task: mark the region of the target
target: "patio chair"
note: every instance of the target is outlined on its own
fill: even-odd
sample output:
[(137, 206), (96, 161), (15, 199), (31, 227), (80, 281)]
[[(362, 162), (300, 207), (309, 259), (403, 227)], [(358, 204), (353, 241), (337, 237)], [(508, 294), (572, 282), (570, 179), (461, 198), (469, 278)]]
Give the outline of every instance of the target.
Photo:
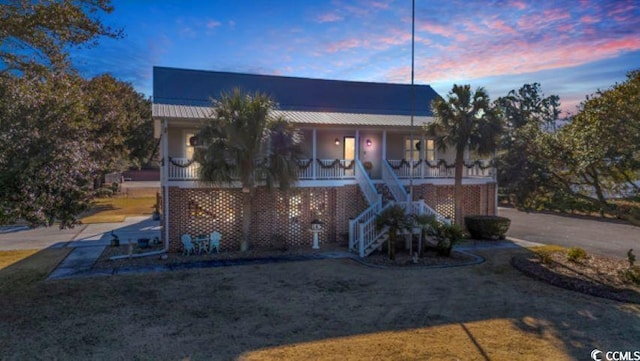
[(183, 246), (183, 255), (195, 254), (196, 250), (193, 242), (191, 236), (187, 234), (182, 234), (181, 239)]
[(216, 253), (219, 253), (221, 235), (219, 232), (215, 231), (211, 233), (209, 240), (208, 253), (212, 253), (215, 247)]

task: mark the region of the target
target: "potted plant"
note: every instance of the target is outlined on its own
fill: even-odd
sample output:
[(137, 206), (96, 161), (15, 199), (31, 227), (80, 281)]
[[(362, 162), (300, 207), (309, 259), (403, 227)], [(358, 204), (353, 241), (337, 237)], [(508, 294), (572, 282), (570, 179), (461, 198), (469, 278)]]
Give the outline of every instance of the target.
[(120, 243), (119, 237), (112, 231), (111, 232), (111, 236), (112, 238), (110, 242), (110, 246), (113, 247), (119, 247)]
[(412, 224), (411, 220), (405, 213), (404, 209), (397, 204), (386, 209), (376, 216), (375, 223), (376, 229), (379, 233), (381, 231), (386, 227), (388, 227), (388, 241), (389, 259), (395, 260), (396, 243), (397, 241), (398, 233), (409, 229)]
[(138, 246), (138, 247), (144, 249), (149, 247), (150, 238), (140, 238), (137, 240)]

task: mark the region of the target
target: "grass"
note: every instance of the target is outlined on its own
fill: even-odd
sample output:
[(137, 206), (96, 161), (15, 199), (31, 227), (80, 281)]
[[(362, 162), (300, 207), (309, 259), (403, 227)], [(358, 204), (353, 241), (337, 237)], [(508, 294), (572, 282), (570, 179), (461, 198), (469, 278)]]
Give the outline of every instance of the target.
[(635, 326), (640, 318), (640, 308), (572, 293), (525, 277), (508, 266), (513, 251), (492, 251), (484, 264), (471, 267), (398, 271), (368, 268), (346, 259), (243, 266), (162, 273), (53, 281), (43, 281), (43, 276), (65, 256), (66, 249), (49, 249), (29, 255), (5, 256), (7, 266), (0, 270), (0, 346), (6, 359), (50, 359), (83, 360), (88, 359), (173, 360), (368, 359), (394, 360), (423, 359), (503, 360), (586, 359), (596, 345), (615, 345), (623, 350), (636, 347)]
[(61, 248), (59, 249), (29, 250), (0, 251), (0, 293), (9, 292), (18, 292), (30, 289), (34, 285), (43, 280), (68, 254), (72, 248)]
[(82, 223), (86, 224), (97, 223), (101, 223), (122, 222), (128, 216), (132, 216), (151, 215), (155, 208), (156, 197), (141, 197), (139, 198), (106, 198), (96, 199), (93, 208), (85, 215), (81, 219)]

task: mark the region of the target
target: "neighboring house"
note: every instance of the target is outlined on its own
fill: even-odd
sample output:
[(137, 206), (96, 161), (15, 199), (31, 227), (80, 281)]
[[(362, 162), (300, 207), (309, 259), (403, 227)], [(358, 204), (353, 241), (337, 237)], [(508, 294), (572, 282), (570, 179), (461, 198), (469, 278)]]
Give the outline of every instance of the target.
[[(389, 204), (406, 202), (413, 188), (413, 210), (453, 217), (454, 212), (453, 197), (453, 148), (444, 154), (435, 149), (433, 140), (423, 134), (422, 127), (433, 120), (429, 103), (439, 95), (428, 85), (415, 85), (413, 91), (415, 98), (415, 116), (411, 127), (411, 108), (412, 90), (410, 85), (312, 79), (153, 67), (153, 114), (156, 137), (160, 137), (163, 164), (161, 174), (164, 204), (164, 237), (169, 239), (170, 251), (180, 251), (180, 234), (206, 234), (216, 230), (223, 234), (221, 250), (238, 250), (241, 236), (241, 189), (232, 187), (214, 188), (198, 181), (198, 164), (192, 161), (194, 149), (189, 142), (212, 111), (210, 100), (235, 87), (252, 92), (259, 91), (270, 95), (280, 104), (277, 112), (296, 124), (304, 134), (304, 158), (299, 163), (299, 180), (295, 188), (287, 192), (258, 190), (258, 204), (254, 208), (252, 231), (252, 246), (265, 246), (283, 236), (289, 245), (302, 244), (311, 246), (310, 222), (316, 218), (324, 223), (319, 243), (349, 241), (349, 247), (364, 256), (375, 246), (379, 235), (375, 233), (373, 222), (376, 213)], [(495, 173), (487, 160), (480, 160), (467, 153), (465, 166), (463, 214), (496, 214), (496, 190)], [(408, 163), (412, 156), (414, 160), (413, 167)]]

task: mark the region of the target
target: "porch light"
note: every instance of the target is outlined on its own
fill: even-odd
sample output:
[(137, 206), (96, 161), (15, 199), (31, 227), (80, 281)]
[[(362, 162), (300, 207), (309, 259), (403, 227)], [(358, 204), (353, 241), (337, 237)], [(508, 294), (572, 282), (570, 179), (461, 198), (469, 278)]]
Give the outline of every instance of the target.
[(336, 146), (339, 146), (340, 144), (340, 140), (337, 138), (336, 137), (334, 141)]
[(366, 143), (367, 147), (369, 147), (373, 144), (372, 143), (371, 139), (366, 139)]

